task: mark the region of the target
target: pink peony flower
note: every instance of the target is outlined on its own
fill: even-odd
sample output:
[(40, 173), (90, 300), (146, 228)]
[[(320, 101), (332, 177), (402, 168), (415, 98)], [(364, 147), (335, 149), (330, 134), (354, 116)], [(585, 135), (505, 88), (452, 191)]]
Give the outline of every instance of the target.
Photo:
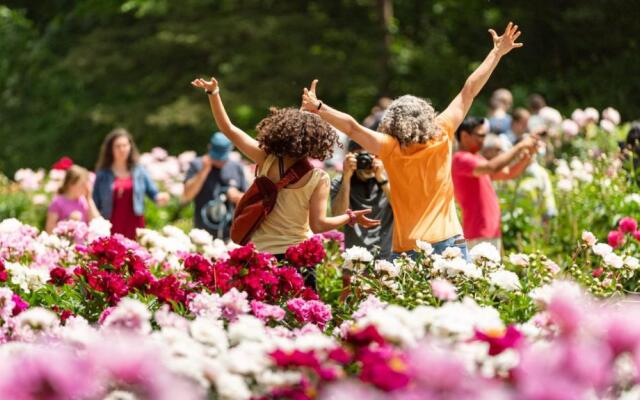
[(322, 329), (332, 317), (330, 306), (327, 305), (320, 301), (314, 300), (306, 301), (301, 298), (295, 298), (290, 300), (286, 304), (288, 310), (292, 312), (297, 320), (302, 323), (313, 323), (317, 325)]
[(280, 307), (276, 305), (270, 305), (256, 300), (252, 300), (250, 304), (252, 312), (256, 317), (266, 322), (270, 319), (277, 321), (281, 321), (285, 316), (286, 312)]
[(613, 249), (620, 247), (624, 244), (625, 240), (624, 233), (620, 230), (614, 230), (609, 232), (608, 237), (608, 243)]
[(564, 134), (569, 137), (574, 137), (578, 135), (579, 133), (580, 127), (577, 123), (570, 119), (566, 119), (561, 123), (561, 128)]
[(445, 279), (433, 279), (430, 283), (433, 293), (435, 297), (441, 300), (456, 300), (457, 296), (456, 287), (447, 280)]
[(636, 240), (640, 241), (640, 230), (637, 230), (633, 232), (633, 236)]
[(638, 225), (637, 221), (634, 218), (630, 217), (624, 217), (619, 221), (618, 226), (621, 232), (626, 233), (633, 233), (637, 231)]

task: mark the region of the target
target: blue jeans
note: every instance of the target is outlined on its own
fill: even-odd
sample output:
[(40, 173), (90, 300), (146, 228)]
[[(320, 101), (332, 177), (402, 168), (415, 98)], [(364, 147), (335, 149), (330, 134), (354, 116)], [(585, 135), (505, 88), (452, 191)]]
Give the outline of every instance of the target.
[[(467, 262), (470, 262), (470, 258), (468, 252), (466, 241), (462, 235), (457, 235), (439, 242), (437, 242), (432, 244), (434, 254), (441, 254), (449, 247), (457, 247), (461, 250), (462, 256)], [(415, 250), (410, 250), (412, 251), (406, 252), (407, 256), (415, 260), (417, 253)], [(401, 253), (394, 252), (391, 256), (391, 261), (392, 261), (400, 257)]]

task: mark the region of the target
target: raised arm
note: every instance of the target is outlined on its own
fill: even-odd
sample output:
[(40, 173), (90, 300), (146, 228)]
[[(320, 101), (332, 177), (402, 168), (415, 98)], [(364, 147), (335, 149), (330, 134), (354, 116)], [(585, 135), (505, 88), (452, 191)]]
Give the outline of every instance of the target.
[(310, 90), (305, 87), (302, 98), (302, 108), (307, 111), (315, 113), (339, 131), (343, 132), (369, 152), (376, 155), (380, 154), (384, 137), (381, 133), (369, 129), (359, 124), (354, 118), (347, 114), (336, 110), (316, 98), (316, 88), (318, 80), (317, 79), (312, 82)]
[[(526, 168), (530, 160), (530, 152), (534, 151), (537, 144), (537, 138), (529, 136), (510, 149), (487, 161), (476, 166), (472, 173), (476, 176), (488, 174), (495, 180), (504, 180), (514, 178)], [(505, 168), (510, 166), (519, 156), (523, 158), (517, 164), (513, 166), (514, 170), (505, 171)], [(521, 165), (520, 163), (527, 163)]]
[(211, 109), (216, 123), (218, 127), (234, 144), (240, 151), (257, 164), (261, 164), (266, 157), (266, 153), (260, 148), (258, 142), (251, 136), (237, 127), (230, 121), (223, 104), (220, 95), (218, 82), (213, 76), (209, 82), (203, 79), (196, 79), (190, 83), (196, 87), (204, 89), (208, 96)]
[(459, 94), (453, 100), (447, 108), (440, 114), (452, 122), (454, 131), (462, 122), (469, 111), (474, 99), (480, 92), (497, 66), (501, 58), (515, 48), (522, 47), (522, 43), (515, 42), (521, 34), (517, 26), (510, 21), (503, 34), (499, 37), (493, 29), (488, 29), (492, 37), (494, 46), (487, 56), (477, 69), (469, 76)]

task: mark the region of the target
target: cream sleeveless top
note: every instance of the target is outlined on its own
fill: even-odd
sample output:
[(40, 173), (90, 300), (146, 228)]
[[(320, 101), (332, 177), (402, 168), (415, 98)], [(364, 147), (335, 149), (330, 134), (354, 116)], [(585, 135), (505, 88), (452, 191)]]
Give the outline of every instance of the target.
[[(279, 191), (275, 207), (252, 236), (252, 240), (258, 251), (276, 254), (284, 254), (287, 248), (298, 244), (310, 238), (313, 234), (309, 225), (309, 206), (311, 197), (318, 184), (323, 180), (329, 182), (329, 175), (324, 171), (316, 168), (311, 171), (311, 177), (305, 185), (296, 189), (284, 188)], [(277, 156), (269, 155), (258, 171), (258, 176), (265, 176), (274, 162), (278, 160)]]

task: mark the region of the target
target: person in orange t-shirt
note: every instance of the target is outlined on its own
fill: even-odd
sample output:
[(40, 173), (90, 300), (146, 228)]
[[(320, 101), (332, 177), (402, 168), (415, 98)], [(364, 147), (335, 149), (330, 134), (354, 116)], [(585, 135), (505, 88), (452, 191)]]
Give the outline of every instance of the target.
[(305, 110), (313, 112), (358, 143), (367, 151), (380, 157), (387, 172), (391, 190), (391, 203), (394, 215), (393, 244), (394, 258), (403, 252), (412, 255), (418, 240), (430, 243), (436, 253), (441, 253), (448, 247), (458, 247), (464, 257), (468, 259), (467, 247), (456, 212), (453, 184), (451, 174), (452, 152), (455, 131), (468, 112), (474, 99), (488, 80), (501, 58), (515, 48), (521, 47), (522, 43), (515, 42), (521, 33), (516, 25), (510, 22), (501, 36), (490, 28), (494, 46), (480, 66), (470, 75), (461, 91), (439, 116), (429, 102), (414, 96), (406, 95), (395, 100), (386, 111), (377, 132), (366, 128), (349, 115), (333, 109), (316, 97), (317, 80), (313, 81), (310, 89), (304, 88), (302, 106)]

